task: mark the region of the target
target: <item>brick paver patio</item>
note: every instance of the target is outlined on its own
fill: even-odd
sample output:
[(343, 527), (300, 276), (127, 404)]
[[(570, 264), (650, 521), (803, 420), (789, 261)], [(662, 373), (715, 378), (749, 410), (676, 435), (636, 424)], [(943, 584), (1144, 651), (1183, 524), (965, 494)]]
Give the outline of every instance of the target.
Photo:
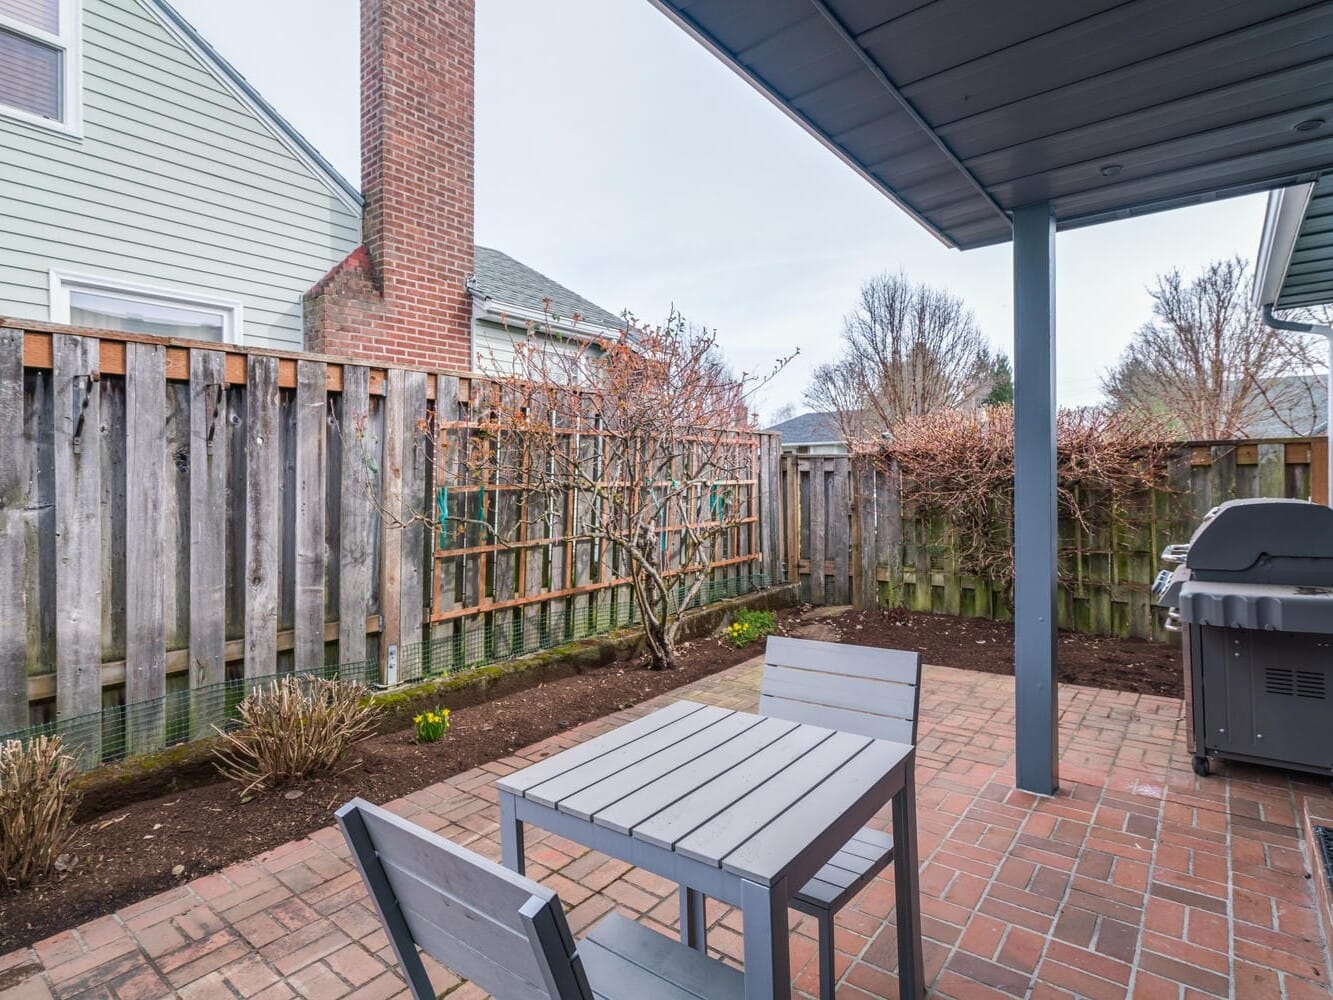
[[(928, 666), (924, 678), (918, 778), (926, 964), (934, 995), (942, 997), (1158, 997), (1327, 998), (1330, 970), (1310, 868), (1300, 830), (1306, 796), (1331, 804), (1326, 783), (1242, 767), (1202, 781), (1191, 774), (1179, 701), (1074, 687), (1061, 690), (1062, 792), (1046, 800), (1013, 789), (1013, 679)], [(328, 829), (0, 958), (0, 1000), (58, 997), (376, 997), (406, 996), (387, 944), (335, 828)], [(675, 886), (558, 838), (529, 830), (529, 872), (559, 891), (576, 934), (615, 907), (670, 933), (676, 918)], [(495, 777), (655, 708), (646, 704), (566, 733), (392, 803), (393, 809), (495, 859), (499, 856)], [(896, 996), (891, 869), (838, 916), (841, 997)], [(752, 662), (674, 693), (741, 709), (755, 706), (759, 667)], [(818, 988), (812, 925), (793, 920), (793, 982), (805, 994)], [(716, 906), (710, 913), (709, 945), (732, 960), (741, 953), (741, 926), (737, 913)], [(431, 965), (437, 987), (456, 1000), (478, 996), (476, 989)]]

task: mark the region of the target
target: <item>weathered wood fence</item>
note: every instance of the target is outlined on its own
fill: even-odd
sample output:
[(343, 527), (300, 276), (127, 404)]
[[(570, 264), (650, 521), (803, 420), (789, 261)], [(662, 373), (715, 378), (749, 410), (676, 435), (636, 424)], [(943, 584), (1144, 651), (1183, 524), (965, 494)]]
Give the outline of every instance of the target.
[[(514, 550), (479, 544), (475, 535), (432, 532), (413, 512), (468, 505), (501, 522), (518, 516), (508, 497), (466, 481), (461, 469), (437, 460), (423, 426), (439, 421), (445, 445), (470, 431), (469, 400), (476, 381), (457, 373), (371, 367), (328, 358), (29, 324), (0, 330), (0, 734), (125, 706), (161, 704), (164, 696), (216, 689), (227, 682), (334, 664), (365, 663), (365, 677), (393, 680), (551, 644), (630, 620), (629, 602), (619, 570), (571, 528), (581, 496), (554, 497), (558, 527)], [(764, 487), (777, 476), (778, 439), (758, 433), (745, 436), (753, 474), (735, 486), (746, 514), (714, 570), (714, 595), (743, 591), (779, 574), (777, 491)], [(135, 713), (125, 741), (128, 753), (163, 745), (165, 721), (158, 711)], [(189, 711), (191, 735), (206, 733), (211, 715)], [(404, 527), (381, 515), (398, 511)]]
[[(784, 505), (784, 572), (786, 581), (799, 582), (801, 598), (813, 603), (892, 607), (998, 619), (1011, 617), (1005, 596), (992, 582), (961, 571), (954, 557), (947, 526), (931, 522), (903, 507), (895, 479), (858, 458), (785, 454), (781, 464)], [(1097, 634), (1162, 638), (1159, 617), (1151, 605), (1151, 585), (1160, 567), (1159, 554), (1166, 544), (1187, 541), (1204, 513), (1225, 500), (1246, 497), (1290, 497), (1326, 502), (1327, 441), (1321, 438), (1189, 443), (1175, 447), (1168, 459), (1168, 491), (1147, 500), (1129, 530), (1106, 531), (1101, 538), (1062, 523), (1060, 545), (1061, 577), (1059, 603), (1061, 626)]]

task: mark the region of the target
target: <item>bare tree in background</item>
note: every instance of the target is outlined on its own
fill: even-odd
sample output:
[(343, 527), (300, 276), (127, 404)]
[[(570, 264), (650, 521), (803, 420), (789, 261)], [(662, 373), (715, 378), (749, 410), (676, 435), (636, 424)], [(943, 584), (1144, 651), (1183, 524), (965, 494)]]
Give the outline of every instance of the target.
[(1252, 304), (1250, 277), (1241, 258), (1213, 262), (1190, 281), (1177, 270), (1160, 276), (1151, 291), (1154, 317), (1137, 331), (1115, 366), (1102, 379), (1102, 389), (1116, 408), (1164, 418), (1175, 436), (1196, 440), (1221, 440), (1245, 435), (1260, 422), (1273, 420), (1289, 434), (1310, 433), (1306, 415), (1312, 413), (1315, 395), (1322, 391), (1316, 379), (1303, 377), (1324, 366), (1314, 339), (1276, 331), (1265, 325), (1261, 311)]
[(995, 364), (972, 314), (960, 298), (944, 290), (912, 282), (902, 273), (878, 275), (863, 285), (857, 307), (844, 321), (841, 357), (814, 370), (804, 401), (815, 410), (836, 412), (844, 438), (852, 445), (881, 439), (903, 420), (921, 414), (977, 406), (990, 390)]

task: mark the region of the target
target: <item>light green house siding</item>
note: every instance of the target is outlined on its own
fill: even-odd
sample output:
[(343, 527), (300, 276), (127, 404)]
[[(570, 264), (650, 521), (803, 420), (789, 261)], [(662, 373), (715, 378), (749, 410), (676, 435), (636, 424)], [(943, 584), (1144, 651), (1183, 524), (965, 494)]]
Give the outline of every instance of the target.
[(297, 151), (155, 14), (147, 0), (85, 0), (83, 7), (82, 85), (83, 133), (81, 138), (14, 121), (0, 114), (0, 315), (33, 320), (50, 319), (50, 274), (55, 271), (239, 302), (244, 306), (244, 344), (299, 349), (302, 339), (301, 295), (360, 243), (360, 209)]
[(505, 325), (478, 318), (473, 322), (473, 365), (479, 371), (497, 373), (512, 372), (515, 360), (514, 342), (518, 339), (524, 339), (528, 336), (526, 328), (522, 323)]

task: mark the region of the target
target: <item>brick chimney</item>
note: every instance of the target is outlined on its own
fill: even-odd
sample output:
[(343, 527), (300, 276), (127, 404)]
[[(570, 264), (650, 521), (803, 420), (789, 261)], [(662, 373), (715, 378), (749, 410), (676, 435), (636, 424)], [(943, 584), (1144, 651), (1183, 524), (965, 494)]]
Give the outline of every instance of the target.
[(474, 0), (361, 0), (361, 118), (363, 213), (363, 245), (333, 269), (305, 297), (304, 325), (306, 350), (408, 366), (470, 369), (472, 306), (466, 283), (474, 258)]

